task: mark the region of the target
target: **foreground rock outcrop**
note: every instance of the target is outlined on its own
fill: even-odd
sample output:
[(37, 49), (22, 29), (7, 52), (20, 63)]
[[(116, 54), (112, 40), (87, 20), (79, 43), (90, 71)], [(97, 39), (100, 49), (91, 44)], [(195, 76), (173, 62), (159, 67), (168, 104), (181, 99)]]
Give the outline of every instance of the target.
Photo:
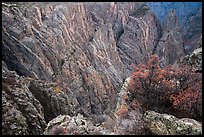
[(186, 118), (179, 119), (174, 116), (165, 114), (160, 114), (153, 111), (147, 111), (144, 115), (144, 120), (146, 124), (146, 125), (152, 133), (152, 134), (157, 135), (202, 135), (202, 124), (192, 119)]
[(91, 121), (84, 117), (80, 114), (76, 115), (78, 116), (71, 117), (68, 115), (60, 115), (57, 117), (51, 120), (48, 124), (45, 130), (44, 134), (47, 135), (113, 135), (115, 134), (106, 129), (102, 127), (98, 126), (99, 127), (95, 126), (94, 125)]
[(27, 84), (30, 80), (30, 78), (24, 77), (26, 78), (20, 77), (13, 71), (8, 71), (4, 62), (1, 63), (3, 63), (2, 70), (2, 134), (5, 135), (17, 135), (38, 134), (42, 134), (43, 131), (46, 125), (43, 108), (39, 101), (34, 97), (28, 88)]
[(47, 122), (54, 118), (60, 114), (64, 114), (75, 115), (75, 107), (73, 106), (78, 104), (74, 102), (75, 100), (63, 92), (60, 88), (56, 86), (56, 83), (47, 82), (33, 79), (28, 77), (24, 77), (17, 75), (15, 71), (8, 71), (6, 64), (2, 62), (2, 119), (2, 134), (7, 135), (38, 135), (42, 134), (46, 126)]
[(181, 58), (175, 62), (174, 66), (179, 67), (179, 66), (181, 67), (183, 65), (187, 65), (191, 67), (192, 67), (192, 71), (196, 72), (200, 72), (201, 74), (202, 70), (202, 47), (195, 49), (190, 55), (186, 55), (186, 56)]

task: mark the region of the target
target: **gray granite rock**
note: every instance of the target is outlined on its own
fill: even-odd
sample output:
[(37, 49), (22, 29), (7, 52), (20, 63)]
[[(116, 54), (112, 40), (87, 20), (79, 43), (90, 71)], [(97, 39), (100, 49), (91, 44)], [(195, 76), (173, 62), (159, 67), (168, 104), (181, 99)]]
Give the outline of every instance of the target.
[(195, 49), (190, 55), (186, 55), (186, 56), (181, 58), (176, 61), (174, 65), (175, 67), (179, 67), (179, 66), (181, 67), (183, 65), (187, 65), (192, 67), (192, 71), (197, 72), (202, 72), (202, 47)]
[(146, 113), (144, 115), (144, 120), (146, 125), (152, 133), (152, 134), (159, 135), (202, 135), (202, 124), (192, 119), (186, 118), (179, 119), (174, 116), (166, 114), (162, 114), (152, 111), (146, 111)]
[(98, 126), (98, 127), (93, 125), (93, 123), (86, 118), (82, 116), (84, 115), (79, 114), (76, 116), (71, 117), (68, 115), (60, 115), (50, 121), (47, 126), (44, 132), (45, 135), (54, 135), (58, 134), (65, 135), (114, 135), (114, 133), (102, 127)]

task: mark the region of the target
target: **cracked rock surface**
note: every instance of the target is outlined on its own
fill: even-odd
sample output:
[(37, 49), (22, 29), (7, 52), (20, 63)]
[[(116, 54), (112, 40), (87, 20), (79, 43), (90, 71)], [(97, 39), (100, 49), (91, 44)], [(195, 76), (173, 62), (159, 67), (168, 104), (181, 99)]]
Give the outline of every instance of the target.
[(192, 119), (186, 118), (179, 119), (174, 116), (165, 114), (160, 114), (153, 111), (147, 111), (144, 116), (144, 120), (146, 124), (146, 125), (153, 134), (158, 135), (202, 135), (202, 124)]

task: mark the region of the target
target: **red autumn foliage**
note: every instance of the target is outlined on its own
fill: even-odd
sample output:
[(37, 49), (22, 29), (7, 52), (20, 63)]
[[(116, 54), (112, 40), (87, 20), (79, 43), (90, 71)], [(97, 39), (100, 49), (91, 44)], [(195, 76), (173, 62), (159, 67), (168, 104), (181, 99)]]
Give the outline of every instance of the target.
[(131, 107), (132, 109), (136, 109), (141, 108), (141, 103), (136, 99), (134, 99), (131, 103)]
[(161, 112), (173, 114), (178, 117), (187, 117), (194, 118), (198, 120), (202, 117), (202, 99), (201, 97), (202, 91), (201, 87), (202, 83), (202, 75), (197, 73), (192, 72), (188, 65), (181, 68), (174, 68), (169, 66), (165, 68), (161, 68), (159, 65), (159, 60), (157, 55), (152, 55), (146, 65), (142, 64), (137, 65), (132, 73), (131, 78), (129, 85), (129, 96), (130, 100), (129, 102), (130, 106), (132, 105), (134, 100), (138, 100), (140, 105), (134, 105), (140, 108), (140, 106), (144, 109), (150, 109)]
[(122, 118), (126, 117), (124, 116), (127, 115), (128, 111), (128, 106), (126, 105), (122, 105), (120, 109), (118, 111), (117, 109), (116, 115), (117, 115)]

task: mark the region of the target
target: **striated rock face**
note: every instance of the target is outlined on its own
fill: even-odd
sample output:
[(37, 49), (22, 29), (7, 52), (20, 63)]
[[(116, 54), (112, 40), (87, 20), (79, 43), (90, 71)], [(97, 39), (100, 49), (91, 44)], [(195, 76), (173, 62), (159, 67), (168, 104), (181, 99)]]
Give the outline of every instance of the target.
[(171, 65), (178, 59), (185, 55), (184, 52), (184, 48), (182, 36), (179, 30), (178, 21), (177, 17), (174, 11), (172, 10), (167, 16), (164, 22), (162, 33), (162, 36), (156, 48), (156, 49), (155, 53), (158, 54), (161, 60), (161, 64), (162, 66), (166, 66), (170, 64)]
[(184, 41), (185, 49), (186, 54), (190, 54), (196, 49), (200, 47), (201, 47), (202, 43), (202, 16), (201, 12), (202, 14), (202, 9), (199, 9), (201, 10), (197, 13), (192, 15), (189, 15), (187, 19), (187, 23), (181, 28)]
[(165, 114), (160, 114), (153, 111), (147, 111), (144, 116), (144, 120), (146, 124), (146, 125), (152, 133), (152, 134), (157, 135), (202, 135), (202, 124), (192, 119), (186, 118), (179, 119), (174, 116)]
[(126, 66), (128, 70), (131, 70), (130, 64), (133, 63), (133, 64), (146, 63), (146, 62), (151, 54), (152, 54), (153, 50), (158, 43), (158, 41), (160, 37), (161, 30), (159, 22), (153, 13), (149, 12), (146, 6), (143, 5), (137, 9), (134, 10), (130, 15), (131, 16), (126, 17), (126, 22), (127, 22), (123, 27), (123, 35), (119, 38), (117, 43), (118, 51), (122, 61)]
[(159, 24), (153, 13), (150, 13), (144, 3), (110, 3), (29, 3), (15, 7), (4, 7), (2, 10), (2, 58), (9, 70), (16, 71), (19, 76), (26, 76), (37, 79), (55, 82), (65, 93), (73, 95), (77, 102), (81, 106), (81, 110), (87, 117), (91, 114), (102, 114), (114, 110), (116, 103), (117, 94), (124, 80), (130, 73), (131, 68), (129, 65), (132, 63), (144, 63), (148, 58), (158, 41), (159, 33)]
[[(91, 13), (86, 8), (85, 4), (79, 3), (55, 4), (42, 4), (38, 3), (30, 6), (29, 11), (28, 9), (24, 10), (14, 7), (8, 8), (4, 8), (3, 12), (2, 41), (3, 46), (2, 49), (2, 58), (10, 70), (14, 70), (20, 75), (56, 82), (61, 88), (68, 92), (74, 93), (74, 97), (77, 98), (77, 102), (86, 110), (88, 114), (93, 113), (101, 113), (106, 109), (111, 109), (114, 105), (114, 96), (116, 96), (116, 88), (119, 88), (125, 73), (122, 64), (116, 50), (116, 46), (112, 28), (110, 24), (102, 24), (103, 26), (95, 33)], [(14, 22), (12, 25), (10, 21)]]

